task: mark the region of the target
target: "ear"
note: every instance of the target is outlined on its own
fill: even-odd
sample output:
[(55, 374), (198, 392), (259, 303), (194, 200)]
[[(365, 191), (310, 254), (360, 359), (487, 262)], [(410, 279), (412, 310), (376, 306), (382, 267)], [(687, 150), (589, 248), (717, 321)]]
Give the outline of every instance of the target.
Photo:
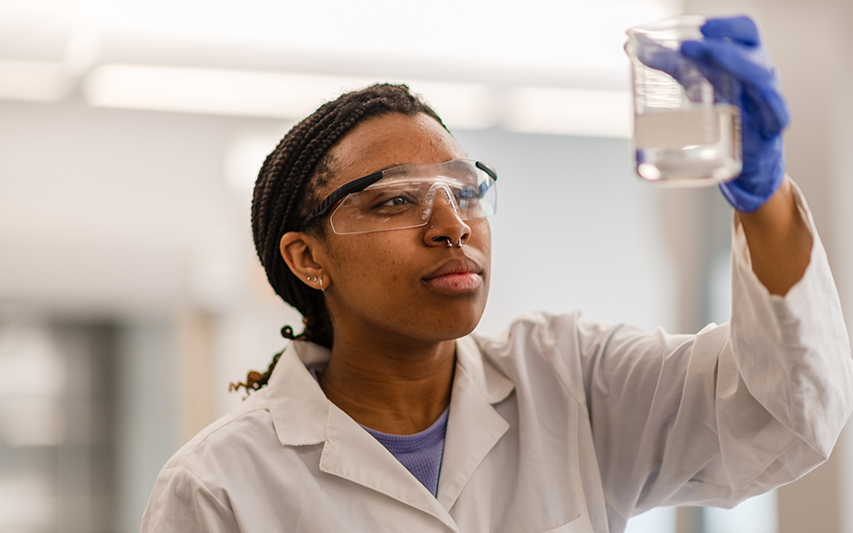
[[(331, 284), (322, 265), (323, 259), (322, 246), (316, 238), (303, 232), (288, 232), (283, 235), (280, 242), (280, 252), (284, 260), (295, 276), (307, 285), (315, 289), (328, 288)], [(327, 279), (322, 280), (325, 274)]]

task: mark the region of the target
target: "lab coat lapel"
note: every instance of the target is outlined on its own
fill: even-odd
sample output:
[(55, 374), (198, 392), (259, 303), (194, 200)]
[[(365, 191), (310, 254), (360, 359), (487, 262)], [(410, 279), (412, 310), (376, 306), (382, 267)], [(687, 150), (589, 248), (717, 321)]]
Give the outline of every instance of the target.
[(454, 521), (431, 493), (379, 442), (336, 406), (331, 404), (326, 432), (326, 440), (321, 457), (320, 464), (321, 471), (343, 478), (388, 496), (431, 515), (438, 519), (453, 531), (458, 531)]
[(388, 450), (344, 412), (329, 401), (305, 366), (326, 364), (331, 356), (329, 350), (311, 343), (296, 341), (291, 343), (281, 357), (270, 380), (268, 402), (276, 431), (283, 446), (298, 446), (324, 443), (319, 466), (322, 472), (342, 478), (385, 495), (434, 516), (452, 530), (458, 532), (454, 521), (436, 499)]
[(382, 494), (435, 517), (453, 531), (458, 532), (457, 526), (448, 512), (479, 465), (510, 426), (491, 406), (505, 399), (514, 390), (514, 384), (483, 358), (476, 343), (470, 338), (457, 340), (457, 357), (446, 440), (439, 482), (437, 499), (382, 445), (347, 415), (327, 399), (305, 366), (328, 362), (331, 353), (325, 348), (306, 342), (292, 342), (282, 355), (271, 378), (267, 399), (276, 432), (283, 446), (300, 446), (324, 443), (319, 466), (321, 471), (347, 480)]
[(315, 344), (293, 340), (287, 347), (280, 357), (269, 381), (266, 399), (272, 417), (275, 430), (281, 444), (287, 446), (299, 446), (319, 444), (324, 441), (330, 403), (305, 365), (326, 364), (330, 355), (329, 350)]
[(495, 410), (492, 405), (505, 399), (514, 389), (513, 382), (498, 372), (480, 353), (479, 348), (471, 337), (457, 340), (457, 362), (450, 405), (449, 418), (438, 488), (438, 501), (448, 512), (475, 471), (489, 452), (508, 429), (509, 425)]

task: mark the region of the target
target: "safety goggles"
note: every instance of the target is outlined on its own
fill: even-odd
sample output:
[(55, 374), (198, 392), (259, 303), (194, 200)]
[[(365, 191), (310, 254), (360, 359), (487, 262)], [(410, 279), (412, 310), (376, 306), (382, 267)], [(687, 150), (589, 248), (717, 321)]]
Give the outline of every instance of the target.
[(408, 164), (380, 171), (347, 183), (335, 190), (310, 212), (303, 222), (304, 226), (314, 219), (325, 215), (340, 201), (330, 216), (331, 229), (337, 234), (352, 234), (410, 228), (422, 226), (428, 222), (437, 197), (442, 196), (454, 209), (461, 220), (468, 220), (492, 216), (496, 210), (496, 171), (483, 162), (458, 159), (438, 164), (426, 165)]

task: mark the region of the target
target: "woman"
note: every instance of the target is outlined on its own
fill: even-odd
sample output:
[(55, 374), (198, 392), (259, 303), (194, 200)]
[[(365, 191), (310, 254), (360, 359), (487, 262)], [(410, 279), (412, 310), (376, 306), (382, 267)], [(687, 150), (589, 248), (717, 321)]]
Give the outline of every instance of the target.
[(581, 321), (578, 315), (529, 314), (515, 322), (506, 334), (490, 338), (470, 337), (484, 309), (489, 285), (491, 215), (496, 175), (488, 165), (469, 161), (435, 113), (400, 86), (380, 85), (344, 95), (324, 106), (291, 130), (262, 166), (253, 202), (253, 230), (259, 257), (276, 292), (305, 316), (305, 333), (283, 332), (293, 340), (263, 376), (251, 376), (246, 386), (257, 392), (182, 448), (161, 471), (142, 524), (143, 531), (296, 531), (621, 532), (631, 515), (661, 504), (729, 505), (794, 479), (826, 459), (851, 409), (851, 366), (845, 329), (825, 255), (801, 195), (784, 173), (780, 134), (788, 119), (771, 67), (761, 64), (757, 30), (748, 18), (708, 22), (704, 40), (682, 50), (707, 68), (735, 75), (743, 88), (744, 173), (723, 191), (739, 211), (735, 218), (732, 322), (689, 336)]

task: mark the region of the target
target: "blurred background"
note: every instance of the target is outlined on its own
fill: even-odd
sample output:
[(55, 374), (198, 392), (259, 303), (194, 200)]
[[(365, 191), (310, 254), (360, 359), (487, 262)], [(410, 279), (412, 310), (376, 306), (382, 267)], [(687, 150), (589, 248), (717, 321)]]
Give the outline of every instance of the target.
[[(498, 332), (525, 309), (583, 310), (587, 318), (688, 332), (729, 319), (729, 209), (717, 190), (663, 190), (642, 182), (632, 174), (629, 65), (622, 49), (625, 27), (680, 13), (720, 14), (749, 13), (759, 21), (795, 116), (785, 141), (788, 170), (808, 196), (847, 310), (853, 305), (853, 167), (853, 106), (847, 93), (853, 82), (853, 5), (847, 0), (530, 0), (512, 3), (436, 0), (423, 5), (385, 0), (302, 2), (262, 0), (0, 0), (0, 533), (135, 532), (159, 468), (190, 436), (240, 402), (243, 394), (227, 392), (228, 382), (242, 380), (250, 369), (264, 370), (284, 342), (278, 332), (284, 324), (300, 325), (300, 317), (272, 293), (254, 253), (249, 222), (251, 189), (262, 160), (296, 121), (339, 93), (379, 81), (406, 82), (436, 108), (471, 157), (492, 163), (501, 176), (499, 215), (493, 218), (493, 289), (479, 332)], [(629, 521), (629, 533), (853, 533), (850, 438), (843, 438), (831, 460), (804, 479), (729, 511), (692, 508), (654, 510)]]

